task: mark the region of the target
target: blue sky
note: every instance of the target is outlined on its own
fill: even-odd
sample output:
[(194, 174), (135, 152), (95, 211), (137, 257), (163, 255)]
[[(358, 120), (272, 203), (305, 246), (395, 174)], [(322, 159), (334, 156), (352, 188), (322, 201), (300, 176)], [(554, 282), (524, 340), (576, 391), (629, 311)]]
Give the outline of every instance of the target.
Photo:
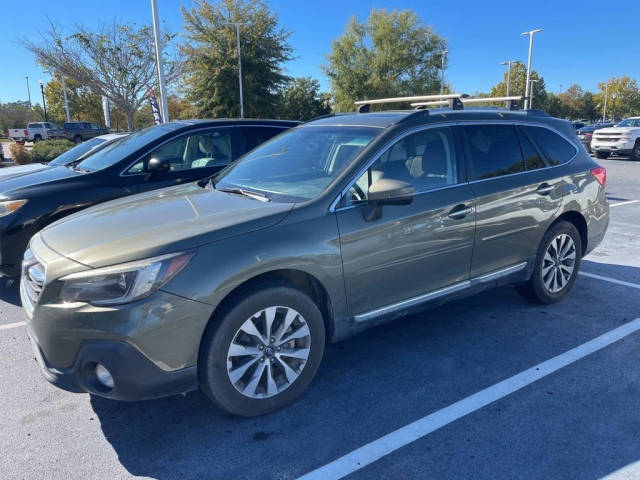
[[(375, 2), (371, 0), (326, 0), (318, 1), (286, 0), (268, 0), (269, 5), (278, 13), (281, 25), (292, 32), (291, 41), (296, 59), (287, 65), (287, 73), (294, 76), (314, 76), (326, 90), (330, 86), (318, 66), (324, 62), (332, 40), (342, 33), (349, 18), (354, 15), (364, 20), (372, 7), (392, 9), (410, 8), (448, 40), (450, 53), (447, 80), (460, 92), (486, 91), (501, 79), (504, 69), (499, 62), (510, 59), (526, 61), (528, 42), (520, 33), (535, 28), (544, 28), (534, 41), (533, 66), (545, 79), (548, 90), (556, 92), (575, 82), (587, 89), (596, 90), (599, 81), (624, 74), (640, 78), (640, 44), (637, 21), (640, 16), (640, 0), (620, 0), (610, 3), (599, 0), (511, 1), (495, 0), (414, 0)], [(30, 0), (27, 15), (15, 11), (2, 13), (3, 53), (3, 67), (0, 73), (0, 102), (23, 100), (27, 97), (25, 76), (29, 75), (33, 102), (39, 98), (38, 79), (47, 77), (34, 62), (30, 54), (15, 42), (22, 37), (38, 37), (38, 31), (47, 27), (47, 17), (64, 27), (79, 23), (90, 26), (116, 19), (120, 21), (151, 22), (150, 2), (146, 0), (59, 0)], [(182, 31), (181, 5), (190, 6), (191, 0), (158, 0), (160, 17), (174, 31)]]

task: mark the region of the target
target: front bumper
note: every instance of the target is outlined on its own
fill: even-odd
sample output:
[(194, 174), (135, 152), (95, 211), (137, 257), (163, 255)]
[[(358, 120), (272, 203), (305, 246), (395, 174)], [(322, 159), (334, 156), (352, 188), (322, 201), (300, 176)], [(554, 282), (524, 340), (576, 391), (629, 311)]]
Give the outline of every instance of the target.
[(596, 152), (600, 152), (613, 153), (622, 155), (626, 155), (630, 154), (635, 144), (635, 141), (628, 141), (606, 142), (599, 140), (592, 139), (591, 144), (591, 149)]
[[(157, 367), (132, 346), (124, 342), (110, 341), (88, 341), (83, 344), (72, 367), (62, 369), (53, 367), (44, 355), (41, 348), (30, 333), (30, 338), (34, 354), (44, 376), (49, 382), (62, 389), (77, 393), (86, 392), (113, 399), (130, 401), (151, 399), (194, 390), (198, 388), (197, 367), (194, 366), (174, 371), (163, 371)], [(114, 388), (108, 388), (98, 380), (95, 374), (96, 364), (104, 365), (114, 378)]]

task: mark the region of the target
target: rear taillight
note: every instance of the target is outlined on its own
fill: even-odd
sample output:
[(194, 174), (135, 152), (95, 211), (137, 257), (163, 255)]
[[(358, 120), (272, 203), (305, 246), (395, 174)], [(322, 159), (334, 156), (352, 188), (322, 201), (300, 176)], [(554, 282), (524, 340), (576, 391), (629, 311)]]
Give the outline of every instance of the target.
[(598, 182), (602, 187), (605, 187), (607, 174), (606, 175), (606, 170), (604, 167), (598, 166), (600, 167), (595, 167), (590, 170), (591, 173)]
[(27, 136), (28, 136), (28, 131), (26, 128), (24, 131), (24, 135)]
[(587, 133), (585, 134), (586, 136), (591, 138), (593, 135), (592, 133)]

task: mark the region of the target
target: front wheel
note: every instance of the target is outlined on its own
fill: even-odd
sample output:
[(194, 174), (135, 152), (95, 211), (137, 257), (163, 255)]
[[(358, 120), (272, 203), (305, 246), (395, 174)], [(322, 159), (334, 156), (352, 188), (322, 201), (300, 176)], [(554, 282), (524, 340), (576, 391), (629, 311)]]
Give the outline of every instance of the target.
[(582, 255), (582, 248), (580, 236), (576, 228), (572, 223), (562, 221), (553, 225), (546, 233), (538, 249), (533, 273), (528, 281), (518, 286), (518, 291), (528, 299), (539, 303), (548, 304), (556, 302), (565, 296), (572, 287), (577, 277)]
[(42, 139), (40, 135), (35, 135), (34, 138), (33, 143), (37, 143), (41, 141)]
[(199, 357), (199, 379), (201, 388), (207, 396), (223, 409), (231, 413), (247, 417), (261, 415), (280, 408), (296, 399), (308, 386), (314, 377), (323, 356), (325, 337), (324, 322), (318, 307), (307, 295), (296, 289), (285, 286), (275, 286), (262, 289), (243, 297), (223, 311), (217, 328), (209, 328), (205, 336)]
[(74, 138), (74, 143), (78, 144), (82, 143), (82, 137), (80, 135), (76, 135)]
[(612, 154), (609, 152), (596, 152), (596, 157), (599, 159), (607, 159)]
[(631, 153), (630, 158), (631, 160), (636, 161), (640, 161), (640, 141), (637, 141), (634, 146)]

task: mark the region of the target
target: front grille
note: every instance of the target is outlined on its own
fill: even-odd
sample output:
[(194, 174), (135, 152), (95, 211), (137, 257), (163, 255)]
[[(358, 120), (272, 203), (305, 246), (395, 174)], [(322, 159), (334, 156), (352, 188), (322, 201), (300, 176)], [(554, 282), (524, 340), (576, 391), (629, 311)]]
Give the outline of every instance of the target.
[(620, 139), (621, 135), (620, 133), (598, 133), (594, 134), (594, 139), (601, 141), (617, 141)]
[(45, 268), (33, 255), (29, 249), (26, 250), (22, 265), (21, 278), (21, 290), (26, 309), (31, 312), (39, 300), (43, 287), (45, 279)]

